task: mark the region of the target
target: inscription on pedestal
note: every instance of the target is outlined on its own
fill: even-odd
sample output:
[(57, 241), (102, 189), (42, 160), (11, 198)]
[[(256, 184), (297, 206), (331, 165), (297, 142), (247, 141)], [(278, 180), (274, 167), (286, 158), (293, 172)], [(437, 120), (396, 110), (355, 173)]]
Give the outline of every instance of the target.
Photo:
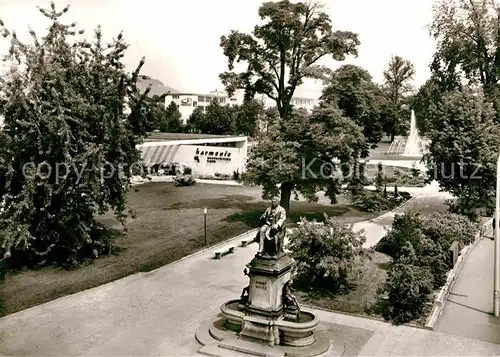
[(256, 281), (255, 284), (255, 288), (258, 289), (263, 290), (267, 290), (267, 284), (266, 282)]

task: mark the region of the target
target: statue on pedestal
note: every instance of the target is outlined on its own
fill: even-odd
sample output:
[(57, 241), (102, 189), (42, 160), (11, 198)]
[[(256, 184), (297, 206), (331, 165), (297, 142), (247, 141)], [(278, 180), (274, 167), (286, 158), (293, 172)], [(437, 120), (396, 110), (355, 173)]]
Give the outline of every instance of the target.
[(283, 251), (283, 244), (285, 233), (286, 210), (279, 205), (279, 198), (275, 196), (272, 198), (271, 205), (263, 214), (260, 219), (259, 231), (256, 238), (258, 238), (259, 246), (258, 255), (263, 256), (265, 255), (270, 256), (276, 256)]
[(284, 285), (283, 290), (283, 298), (282, 296), (283, 305), (285, 312), (285, 313), (289, 313), (291, 315), (296, 318), (299, 316), (300, 312), (300, 308), (296, 298), (293, 294), (293, 288), (291, 287), (292, 283), (292, 280), (290, 280)]

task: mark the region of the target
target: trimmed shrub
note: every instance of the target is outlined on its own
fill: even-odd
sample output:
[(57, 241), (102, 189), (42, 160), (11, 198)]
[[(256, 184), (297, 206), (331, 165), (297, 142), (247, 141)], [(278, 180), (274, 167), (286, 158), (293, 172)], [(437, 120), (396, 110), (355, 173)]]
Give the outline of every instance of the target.
[(359, 210), (365, 212), (377, 212), (385, 210), (389, 210), (394, 208), (403, 201), (407, 200), (412, 197), (406, 191), (404, 195), (399, 194), (396, 198), (394, 197), (385, 197), (383, 193), (375, 191), (363, 190), (357, 195), (353, 197), (353, 205)]
[(298, 289), (305, 291), (312, 289), (332, 293), (347, 289), (350, 281), (358, 276), (361, 259), (363, 259), (363, 250), (362, 245), (366, 240), (362, 232), (354, 232), (351, 225), (346, 224), (325, 216), (325, 225), (314, 225), (302, 218), (302, 225), (291, 234), (289, 248), (292, 252), (292, 256), (297, 262), (294, 286)]
[(409, 241), (418, 256), (420, 252), (420, 242), (425, 237), (421, 228), (422, 222), (421, 216), (415, 212), (411, 211), (401, 215), (396, 215), (393, 222), (391, 230), (380, 240), (376, 246), (376, 250), (390, 256), (396, 260), (403, 254), (403, 248)]
[(420, 317), (431, 290), (439, 288), (445, 283), (447, 271), (452, 267), (448, 265), (448, 250), (456, 239), (462, 246), (472, 243), (479, 227), (465, 217), (450, 213), (436, 213), (428, 217), (423, 217), (419, 213), (410, 211), (402, 215), (397, 215), (394, 220), (392, 230), (376, 245), (376, 250), (391, 256), (393, 261), (385, 287), (385, 291), (389, 297), (385, 304), (384, 317), (392, 320), (395, 324), (404, 323)]
[(376, 191), (381, 192), (383, 189), (386, 183), (385, 176), (382, 163), (379, 162), (377, 165), (377, 173), (374, 182), (376, 189)]
[(174, 180), (175, 180), (177, 186), (191, 186), (196, 184), (196, 181), (193, 176), (189, 175), (180, 175), (176, 176)]
[(403, 260), (392, 265), (389, 271), (385, 289), (387, 296), (386, 305), (382, 316), (387, 320), (391, 320), (395, 325), (407, 323), (420, 317), (433, 287), (432, 283), (433, 279), (432, 274), (428, 268), (417, 266)]
[(471, 244), (474, 240), (478, 230), (479, 226), (464, 216), (458, 214), (447, 212), (437, 213), (423, 219), (422, 227), (425, 235), (433, 241), (439, 244), (446, 250), (450, 248), (453, 241), (457, 240), (462, 247)]

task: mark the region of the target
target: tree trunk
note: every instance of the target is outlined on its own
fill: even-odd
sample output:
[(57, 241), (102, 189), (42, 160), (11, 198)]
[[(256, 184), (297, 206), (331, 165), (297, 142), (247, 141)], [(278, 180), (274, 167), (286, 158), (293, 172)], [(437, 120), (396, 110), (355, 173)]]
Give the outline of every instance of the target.
[(293, 186), (293, 183), (289, 182), (282, 183), (281, 190), (280, 204), (286, 211), (288, 214), (289, 210), (291, 194)]
[(390, 141), (391, 143), (394, 142), (395, 138), (395, 130), (393, 130), (395, 129), (391, 130), (391, 137)]

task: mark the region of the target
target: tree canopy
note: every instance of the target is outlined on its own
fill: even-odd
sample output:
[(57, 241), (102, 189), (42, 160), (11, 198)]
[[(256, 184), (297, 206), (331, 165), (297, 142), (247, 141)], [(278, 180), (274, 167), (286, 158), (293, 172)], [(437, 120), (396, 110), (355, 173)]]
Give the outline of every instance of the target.
[(384, 72), (384, 89), (387, 102), (384, 111), (384, 131), (391, 136), (391, 141), (393, 141), (395, 136), (405, 133), (405, 128), (409, 121), (409, 113), (407, 109), (409, 104), (408, 97), (412, 90), (412, 87), (410, 82), (415, 74), (414, 66), (410, 61), (406, 60), (399, 56), (393, 56), (390, 61), (387, 68)]
[[(288, 0), (276, 2), (266, 2), (261, 5), (258, 11), (263, 24), (257, 25), (251, 33), (242, 33), (234, 30), (227, 36), (222, 36), (220, 44), (228, 61), (228, 71), (219, 75), (228, 93), (232, 93), (237, 89), (244, 89), (247, 100), (258, 94), (264, 95), (274, 101), (280, 118), (276, 123), (267, 127), (267, 136), (262, 138), (250, 153), (244, 181), (249, 184), (258, 184), (264, 187), (265, 194), (277, 191), (276, 185), (280, 185), (282, 206), (288, 209), (293, 189), (313, 198), (317, 189), (324, 188), (328, 183), (336, 188), (330, 190), (332, 198), (338, 186), (332, 179), (301, 177), (302, 161), (308, 162), (320, 159), (331, 160), (336, 154), (343, 156), (344, 160), (352, 160), (351, 155), (360, 155), (362, 146), (366, 145), (362, 132), (356, 124), (342, 116), (339, 110), (327, 106), (319, 110), (311, 117), (299, 110), (293, 110), (290, 104), (296, 89), (306, 78), (325, 79), (330, 70), (318, 62), (327, 55), (339, 61), (350, 55), (357, 55), (358, 35), (348, 31), (334, 31), (329, 17), (318, 3), (292, 2)], [(235, 66), (238, 62), (246, 65), (245, 71), (237, 72)], [(314, 169), (317, 173), (321, 165), (318, 160)], [(342, 128), (337, 125), (341, 122), (346, 125)]]
[(96, 221), (95, 215), (113, 209), (120, 222), (125, 220), (126, 196), (131, 171), (127, 168), (140, 159), (140, 152), (134, 147), (144, 139), (148, 127), (145, 104), (147, 92), (140, 94), (136, 84), (144, 59), (132, 74), (127, 73), (121, 60), (127, 48), (121, 33), (106, 44), (101, 29), (97, 27), (92, 43), (78, 36), (84, 33), (73, 24), (67, 25), (61, 19), (69, 8), (58, 10), (52, 2), (50, 8), (38, 10), (52, 22), (45, 35), (41, 37), (31, 30), (32, 43), (22, 43), (14, 32), (2, 27), (3, 36), (10, 38), (10, 50), (6, 58), (14, 65), (7, 76), (2, 77), (0, 90), (1, 94), (0, 112), (4, 119), (4, 127), (0, 134), (0, 174), (5, 177), (1, 190), (4, 210), (0, 218), (0, 238), (1, 250), (5, 257), (24, 264), (63, 263), (74, 264), (81, 259), (95, 257), (109, 250), (109, 236), (103, 226)]
[(475, 219), (481, 214), (491, 214), (494, 207), (496, 172), (496, 162), (500, 149), (500, 125), (496, 120), (496, 113), (491, 102), (487, 101), (481, 90), (455, 90), (444, 95), (441, 103), (431, 111), (429, 120), (433, 123), (432, 129), (426, 134), (431, 141), (428, 153), (425, 157), (430, 177), (436, 179), (444, 190), (450, 193), (458, 199), (454, 204), (455, 211)]
[(254, 135), (259, 120), (263, 120), (265, 113), (262, 103), (255, 100), (246, 101), (241, 105), (232, 106), (226, 105), (221, 105), (214, 99), (204, 110), (201, 106), (196, 108), (188, 119), (187, 124), (187, 130), (191, 132), (219, 135), (243, 135), (250, 136)]
[[(361, 128), (350, 119), (343, 116), (339, 109), (331, 105), (315, 108), (313, 113), (309, 114), (302, 110), (296, 110), (292, 112), (286, 121), (282, 119), (270, 125), (267, 132), (249, 154), (246, 170), (242, 177), (244, 183), (260, 185), (263, 189), (265, 197), (269, 198), (281, 191), (281, 205), (288, 210), (291, 193), (300, 193), (312, 201), (317, 201), (316, 192), (325, 189), (332, 202), (336, 202), (336, 196), (340, 191), (343, 176), (339, 166), (347, 163), (352, 164), (366, 148), (366, 142)], [(340, 161), (334, 164), (336, 160)]]
[(184, 131), (183, 124), (181, 119), (182, 115), (179, 111), (178, 106), (172, 101), (165, 109), (164, 98), (159, 97), (155, 97), (148, 100), (148, 109), (147, 111), (148, 121), (151, 125), (149, 131), (158, 130), (161, 132), (169, 132), (176, 133)]
[[(357, 48), (359, 41), (357, 35), (348, 31), (333, 31), (330, 18), (327, 13), (323, 12), (320, 4), (316, 3), (292, 2), (288, 0), (284, 0), (277, 2), (264, 2), (258, 10), (260, 18), (265, 22), (261, 25), (257, 25), (252, 33), (242, 33), (234, 30), (227, 36), (222, 36), (220, 44), (228, 61), (229, 71), (221, 74), (220, 78), (229, 93), (233, 93), (237, 89), (244, 89), (247, 98), (251, 98), (258, 93), (265, 95), (275, 101), (281, 118), (287, 118), (290, 111), (290, 102), (297, 88), (306, 78), (323, 79), (325, 74), (329, 71), (325, 66), (318, 64), (323, 57), (330, 56), (337, 60), (342, 60), (348, 55), (357, 55)], [(244, 62), (247, 68), (239, 73), (235, 71), (235, 63)]]
[(430, 27), (431, 34), (437, 42), (437, 49), (431, 65), (432, 72), (445, 83), (449, 89), (460, 88), (464, 81), (471, 85), (481, 84), (490, 100), (497, 96), (500, 64), (500, 9), (496, 0), (439, 0), (435, 6), (434, 19)]
[(385, 101), (382, 91), (372, 80), (372, 78), (368, 71), (358, 66), (352, 65), (343, 65), (334, 71), (331, 77), (327, 82), (321, 98), (322, 102), (329, 103), (338, 106), (342, 111), (344, 116), (352, 119), (357, 124), (363, 128), (363, 132), (368, 142), (373, 145), (378, 143), (381, 139), (383, 134), (382, 119), (382, 107)]

